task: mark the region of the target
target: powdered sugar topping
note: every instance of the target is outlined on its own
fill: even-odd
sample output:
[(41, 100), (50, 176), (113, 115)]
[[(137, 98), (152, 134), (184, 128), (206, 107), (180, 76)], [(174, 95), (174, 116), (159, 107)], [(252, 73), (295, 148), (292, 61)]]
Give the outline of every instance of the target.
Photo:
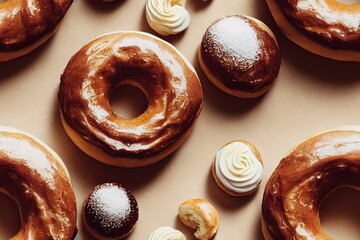
[(255, 62), (259, 59), (261, 51), (261, 46), (255, 31), (249, 23), (247, 19), (237, 16), (230, 16), (222, 19), (216, 22), (208, 29), (208, 33), (211, 35), (213, 43), (216, 48), (217, 56), (230, 60), (232, 63), (236, 64), (236, 67), (244, 71), (253, 66)]
[(96, 210), (98, 215), (102, 216), (102, 221), (103, 221), (102, 225), (110, 225), (115, 222), (118, 222), (119, 219), (124, 219), (129, 213), (130, 206), (130, 202), (125, 191), (119, 190), (118, 186), (107, 186), (96, 190), (91, 197), (90, 205), (96, 205)]

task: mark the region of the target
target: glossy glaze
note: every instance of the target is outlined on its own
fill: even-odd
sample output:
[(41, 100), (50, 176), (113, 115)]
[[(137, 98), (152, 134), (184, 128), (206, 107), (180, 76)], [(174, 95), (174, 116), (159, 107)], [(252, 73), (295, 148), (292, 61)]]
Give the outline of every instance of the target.
[(360, 4), (350, 5), (343, 4), (333, 0), (297, 0), (293, 1), (285, 0), (276, 0), (285, 15), (290, 22), (309, 37), (318, 42), (329, 47), (339, 49), (346, 49), (360, 51)]
[(275, 41), (266, 31), (261, 28), (251, 19), (244, 16), (233, 15), (222, 18), (211, 24), (203, 36), (200, 49), (203, 62), (215, 77), (216, 76), (227, 88), (241, 90), (247, 92), (256, 92), (268, 88), (273, 82), (278, 73), (280, 66), (280, 53)]
[(312, 138), (299, 145), (287, 156), (282, 160), (270, 178), (266, 186), (262, 206), (262, 213), (264, 224), (272, 239), (285, 240), (295, 239), (297, 240), (303, 239), (332, 240), (321, 227), (319, 216), (319, 208), (322, 201), (332, 192), (338, 188), (343, 187), (352, 187), (360, 189), (360, 131), (334, 131), (325, 133)]
[(84, 202), (83, 215), (86, 226), (90, 227), (97, 235), (107, 239), (119, 239), (128, 235), (133, 229), (138, 219), (139, 211), (137, 202), (133, 195), (128, 190), (116, 183), (105, 183), (95, 187)]
[[(83, 138), (112, 156), (139, 159), (149, 157), (165, 150), (175, 142), (177, 138), (192, 125), (199, 113), (202, 105), (202, 89), (198, 78), (194, 69), (175, 48), (149, 34), (137, 32), (109, 34), (93, 40), (72, 57), (61, 78), (59, 97), (60, 108), (66, 122)], [(143, 90), (148, 99), (148, 108), (144, 113), (133, 119), (128, 120), (114, 114), (110, 105), (111, 93), (121, 84), (132, 84)]]
[(72, 0), (8, 0), (4, 2), (0, 2), (0, 51), (4, 52), (17, 50), (32, 44), (43, 36), (53, 31), (63, 18), (72, 3)]
[(62, 239), (67, 240), (74, 239), (76, 232), (76, 205), (74, 193), (72, 189), (67, 170), (64, 167), (63, 163), (58, 161), (57, 157), (53, 152), (46, 148), (36, 140), (26, 134), (9, 129), (0, 131), (0, 190), (11, 197), (17, 202), (21, 216), (22, 224), (19, 232), (12, 238), (13, 240), (34, 239), (40, 240), (57, 239)]

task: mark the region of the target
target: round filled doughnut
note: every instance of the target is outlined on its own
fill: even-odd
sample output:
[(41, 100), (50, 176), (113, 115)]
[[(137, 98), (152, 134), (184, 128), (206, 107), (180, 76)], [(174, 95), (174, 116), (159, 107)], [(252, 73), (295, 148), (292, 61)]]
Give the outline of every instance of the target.
[(129, 190), (116, 183), (105, 183), (97, 186), (94, 189), (85, 200), (83, 206), (83, 222), (88, 231), (99, 240), (111, 240), (124, 238), (132, 233), (138, 220), (139, 211), (137, 202), (134, 196), (130, 192)]
[(46, 41), (57, 31), (63, 18), (71, 5), (73, 0), (6, 0), (0, 2), (0, 62), (8, 61), (19, 57), (29, 53)]
[(217, 87), (221, 90), (231, 95), (242, 98), (253, 98), (261, 96), (269, 90), (273, 84), (280, 68), (281, 58), (275, 37), (271, 31), (265, 24), (258, 20), (247, 16), (236, 15), (232, 15), (218, 19), (209, 26), (204, 34), (200, 45), (198, 49), (198, 57), (200, 65), (208, 79)]
[(19, 231), (12, 239), (34, 239), (38, 240), (59, 239), (70, 240), (74, 239), (77, 232), (76, 222), (77, 214), (75, 197), (70, 180), (69, 174), (64, 164), (58, 155), (41, 141), (30, 135), (18, 130), (7, 127), (0, 126), (0, 191), (10, 197), (17, 203), (21, 217), (21, 226)]
[(264, 236), (266, 240), (274, 239), (278, 240), (301, 239), (315, 239), (328, 240), (333, 239), (322, 229), (319, 217), (319, 211), (320, 205), (325, 198), (334, 191), (339, 188), (348, 187), (360, 190), (360, 126), (349, 126), (323, 133), (310, 138), (292, 149), (288, 155), (283, 158), (271, 176), (265, 188), (262, 204), (262, 227)]
[[(59, 103), (62, 120), (65, 130), (74, 143), (87, 154), (100, 161), (108, 164), (123, 167), (135, 167), (144, 166), (159, 161), (180, 147), (190, 133), (202, 107), (202, 89), (197, 74), (192, 66), (173, 46), (158, 38), (146, 33), (138, 32), (117, 32), (102, 36), (88, 43), (72, 57), (62, 74), (59, 93)], [(110, 103), (111, 94), (117, 87), (125, 84), (132, 85), (143, 91), (148, 100), (148, 106), (144, 113), (133, 119), (125, 119), (115, 114), (112, 109)]]
[(360, 61), (360, 4), (347, 4), (334, 0), (267, 0), (267, 3), (272, 14), (281, 31), (292, 41), (303, 48), (313, 53), (324, 57), (342, 61)]

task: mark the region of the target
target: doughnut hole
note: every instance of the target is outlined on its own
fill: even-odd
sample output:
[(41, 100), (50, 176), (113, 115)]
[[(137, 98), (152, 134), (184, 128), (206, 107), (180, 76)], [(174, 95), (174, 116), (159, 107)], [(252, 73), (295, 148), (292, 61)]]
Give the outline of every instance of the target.
[(329, 195), (322, 204), (320, 210), (320, 216), (321, 224), (326, 233), (334, 239), (349, 240), (359, 239), (360, 233), (360, 210), (359, 206), (360, 198), (360, 192), (354, 189), (348, 188), (342, 188)]
[(125, 84), (127, 85), (122, 85), (117, 87), (112, 94), (110, 104), (114, 113), (119, 116), (126, 119), (133, 119), (139, 116), (147, 110), (148, 106), (148, 100), (146, 96), (143, 91), (139, 88), (129, 84)]
[(21, 225), (21, 220), (19, 210), (17, 205), (15, 201), (6, 195), (0, 192), (0, 239), (9, 239), (17, 234), (20, 229)]
[(360, 0), (336, 0), (337, 2), (342, 3), (347, 5), (351, 5), (360, 4)]

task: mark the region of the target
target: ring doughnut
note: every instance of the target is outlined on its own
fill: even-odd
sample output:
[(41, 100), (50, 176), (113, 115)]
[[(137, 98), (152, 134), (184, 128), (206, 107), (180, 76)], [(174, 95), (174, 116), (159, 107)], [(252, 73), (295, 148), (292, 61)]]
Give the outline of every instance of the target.
[(344, 61), (360, 61), (360, 4), (347, 4), (334, 0), (266, 0), (272, 14), (281, 31), (292, 41), (303, 48), (315, 54), (332, 59)]
[(71, 184), (69, 174), (64, 164), (58, 155), (41, 141), (23, 132), (7, 127), (0, 126), (0, 191), (6, 194), (10, 197), (15, 200), (19, 208), (22, 224), (18, 233), (11, 239), (15, 240), (32, 239), (40, 240), (57, 239), (62, 239), (67, 240), (74, 239), (77, 232), (76, 223), (76, 205), (75, 196)]
[[(137, 167), (151, 164), (165, 157), (177, 149), (187, 138), (201, 109), (202, 103), (202, 91), (200, 82), (194, 69), (191, 65), (174, 47), (162, 40), (149, 34), (140, 32), (116, 32), (99, 37), (87, 44), (71, 58), (61, 77), (59, 96), (59, 102), (63, 125), (67, 133), (76, 145), (86, 153), (99, 161), (112, 165), (124, 167)], [(114, 114), (110, 105), (110, 97), (116, 87), (125, 84), (132, 85), (141, 89), (147, 97), (149, 105), (145, 112), (136, 118), (128, 120)]]
[(308, 139), (293, 149), (280, 163), (271, 176), (266, 186), (263, 198), (262, 207), (262, 221), (263, 233), (266, 240), (273, 239), (279, 240), (300, 239), (309, 239), (328, 240), (332, 239), (325, 232), (321, 227), (319, 216), (319, 210), (321, 202), (331, 193), (337, 189), (343, 187), (348, 187), (360, 189), (360, 126), (352, 126), (326, 132)]
[(0, 62), (8, 61), (24, 55), (32, 51), (50, 38), (58, 29), (62, 20), (70, 6), (73, 0), (7, 0), (4, 2), (0, 0)]

